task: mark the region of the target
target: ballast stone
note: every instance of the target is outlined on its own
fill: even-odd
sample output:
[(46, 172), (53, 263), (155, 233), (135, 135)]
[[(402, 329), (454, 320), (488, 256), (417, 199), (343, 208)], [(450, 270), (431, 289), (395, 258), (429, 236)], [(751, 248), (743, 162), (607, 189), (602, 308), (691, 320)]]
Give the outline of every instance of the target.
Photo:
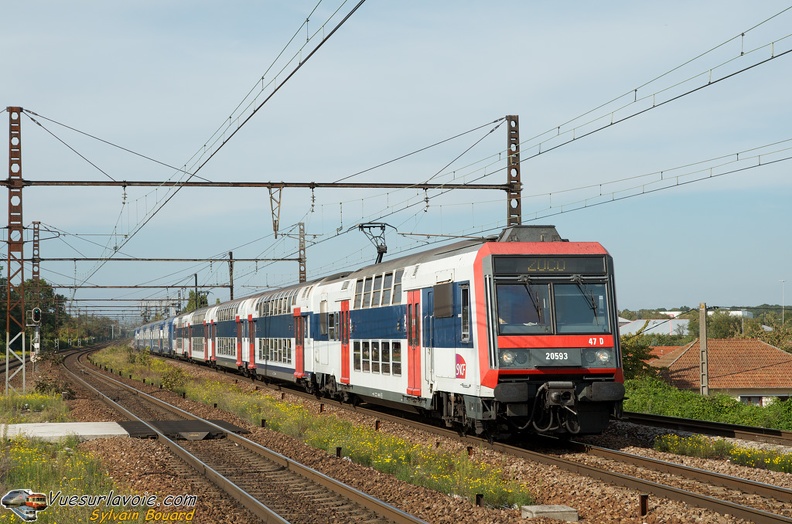
[(564, 505), (533, 505), (529, 506), (521, 506), (521, 514), (522, 518), (549, 518), (571, 522), (578, 522), (579, 519), (577, 510)]

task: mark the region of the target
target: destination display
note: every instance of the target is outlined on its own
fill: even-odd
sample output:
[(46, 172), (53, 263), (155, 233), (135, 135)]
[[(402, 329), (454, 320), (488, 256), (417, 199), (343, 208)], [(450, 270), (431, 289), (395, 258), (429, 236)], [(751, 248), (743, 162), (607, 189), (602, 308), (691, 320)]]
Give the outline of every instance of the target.
[(494, 266), (495, 274), (500, 275), (581, 274), (594, 274), (601, 275), (606, 273), (605, 262), (605, 257), (541, 256), (522, 257), (507, 256), (494, 258)]

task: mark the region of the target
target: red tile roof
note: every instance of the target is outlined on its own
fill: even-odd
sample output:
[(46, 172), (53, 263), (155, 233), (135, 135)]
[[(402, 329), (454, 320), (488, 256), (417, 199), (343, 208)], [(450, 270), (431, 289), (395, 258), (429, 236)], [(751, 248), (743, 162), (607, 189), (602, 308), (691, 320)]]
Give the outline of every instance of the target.
[[(792, 355), (780, 349), (755, 339), (709, 339), (707, 344), (708, 348), (709, 389), (792, 389)], [(681, 389), (700, 389), (700, 348), (699, 339), (686, 346), (677, 347), (648, 362), (654, 367), (668, 368), (666, 375), (675, 386)]]

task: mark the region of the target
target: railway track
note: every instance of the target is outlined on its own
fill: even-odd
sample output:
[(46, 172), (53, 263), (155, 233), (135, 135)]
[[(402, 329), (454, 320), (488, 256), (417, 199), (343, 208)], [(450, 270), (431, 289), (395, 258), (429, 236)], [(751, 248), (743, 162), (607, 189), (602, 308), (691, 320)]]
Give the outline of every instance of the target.
[(172, 421), (185, 420), (197, 420), (223, 437), (208, 441), (185, 441), (169, 438), (152, 423), (146, 423), (159, 440), (194, 469), (206, 477), (263, 522), (327, 522), (418, 523), (423, 521), (394, 507), (274, 452), (219, 425), (199, 418), (150, 394), (137, 390), (113, 377), (103, 374), (80, 362), (86, 353), (69, 355), (63, 365), (73, 380), (94, 391), (103, 400), (130, 420), (144, 423), (140, 416), (149, 417), (154, 416)]
[(721, 437), (734, 438), (750, 441), (774, 444), (792, 447), (792, 431), (788, 431), (769, 428), (762, 428), (714, 422), (691, 420), (665, 416), (630, 412), (625, 412), (623, 420), (637, 424), (645, 425)]
[[(477, 437), (460, 435), (454, 431), (430, 425), (401, 413), (393, 414), (377, 407), (355, 406), (328, 401), (335, 408), (372, 416), (377, 425), (384, 421), (405, 425), (446, 438), (456, 439), (468, 446), (469, 451), (482, 447), (528, 461), (549, 465), (563, 470), (634, 490), (641, 494), (673, 500), (761, 524), (778, 523), (792, 523), (792, 490), (781, 487), (656, 459), (582, 443), (557, 441), (553, 446), (554, 451), (536, 451), (523, 447), (493, 442)], [(305, 392), (288, 390), (292, 394), (307, 399), (317, 400)]]
[[(654, 507), (667, 506), (664, 500), (677, 501), (748, 521), (762, 523), (791, 522), (790, 490), (767, 484), (685, 467), (678, 464), (638, 457), (627, 458), (627, 454), (588, 445), (577, 445), (583, 447), (539, 452), (491, 443), (475, 437), (460, 437), (454, 431), (413, 423), (400, 412), (396, 415), (368, 409), (364, 406), (355, 407), (328, 400), (324, 402), (304, 392), (256, 382), (256, 387), (273, 388), (283, 399), (285, 392), (318, 404), (318, 412), (333, 412), (338, 409), (355, 413), (354, 419), (363, 414), (378, 427), (382, 423), (392, 431), (391, 422), (404, 426), (410, 426), (422, 432), (431, 432), (467, 446), (470, 453), (478, 453), (479, 448), (485, 453), (491, 450), (503, 455), (521, 458), (527, 461), (543, 464), (633, 490), (637, 509), (639, 497), (651, 496)], [(505, 458), (504, 463), (515, 463)], [(589, 484), (582, 480), (581, 485)]]
[[(412, 425), (416, 423), (418, 428), (450, 438), (457, 438), (472, 447), (486, 447), (517, 458), (548, 465), (570, 472), (634, 490), (640, 493), (677, 501), (762, 524), (777, 523), (792, 523), (792, 490), (685, 466), (678, 464), (584, 444), (560, 442), (564, 457), (545, 451), (537, 451), (507, 444), (491, 443), (478, 437), (460, 436), (451, 431), (418, 423), (398, 417), (393, 418), (377, 411), (370, 414), (375, 417)], [(713, 485), (726, 487), (728, 491), (712, 489)], [(567, 451), (577, 451), (571, 457)], [(589, 460), (593, 457), (606, 460)], [(762, 507), (750, 507), (753, 503)], [(762, 508), (772, 508), (772, 512)]]

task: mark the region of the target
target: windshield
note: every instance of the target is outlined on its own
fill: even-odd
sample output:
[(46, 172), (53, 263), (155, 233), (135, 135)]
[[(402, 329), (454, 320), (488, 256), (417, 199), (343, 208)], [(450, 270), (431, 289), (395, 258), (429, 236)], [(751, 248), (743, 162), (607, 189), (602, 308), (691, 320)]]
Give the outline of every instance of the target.
[(570, 284), (554, 284), (556, 309), (557, 333), (606, 333), (610, 332), (607, 310), (607, 297), (605, 284), (598, 284), (574, 283)]
[(571, 283), (535, 284), (519, 282), (500, 283), (496, 285), (499, 333), (503, 335), (514, 334), (574, 333), (581, 334), (611, 332), (608, 313), (607, 290), (605, 283), (586, 283), (579, 280)]
[(550, 307), (550, 289), (548, 284), (536, 285), (524, 283), (516, 284), (498, 284), (497, 289), (497, 295), (498, 315), (501, 334), (552, 333)]

